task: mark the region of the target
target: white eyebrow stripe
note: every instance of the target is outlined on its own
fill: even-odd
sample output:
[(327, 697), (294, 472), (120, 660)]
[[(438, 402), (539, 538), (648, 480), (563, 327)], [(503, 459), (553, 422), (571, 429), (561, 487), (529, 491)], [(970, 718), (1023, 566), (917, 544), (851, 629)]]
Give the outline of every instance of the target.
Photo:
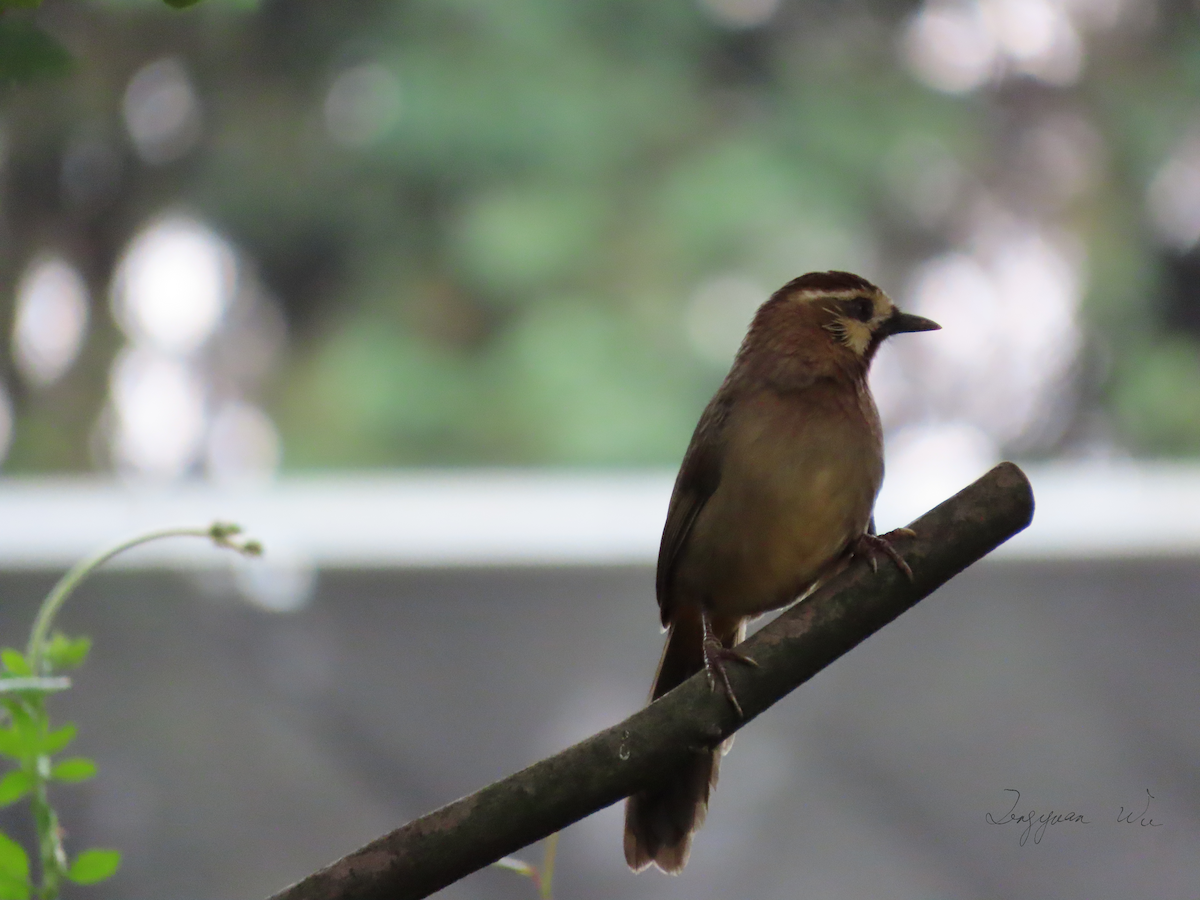
[(817, 299), (840, 300), (851, 299), (869, 294), (864, 289), (829, 291), (809, 288), (797, 292), (794, 296), (802, 302), (810, 302)]

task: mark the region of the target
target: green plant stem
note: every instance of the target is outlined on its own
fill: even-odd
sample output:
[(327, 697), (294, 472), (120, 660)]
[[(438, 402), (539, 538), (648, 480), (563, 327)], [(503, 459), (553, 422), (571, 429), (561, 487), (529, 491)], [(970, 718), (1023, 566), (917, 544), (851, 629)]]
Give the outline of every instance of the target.
[[(254, 541), (236, 542), (232, 539), (242, 531), (237, 525), (215, 523), (207, 528), (172, 528), (155, 531), (132, 538), (82, 561), (68, 570), (51, 589), (40, 606), (32, 628), (26, 655), (33, 677), (21, 680), (35, 683), (44, 690), (56, 690), (70, 685), (66, 679), (43, 677), (50, 675), (44, 657), (44, 651), (55, 619), (67, 599), (87, 577), (103, 564), (119, 554), (146, 543), (172, 537), (199, 537), (211, 540), (216, 546), (235, 550), (246, 555), (260, 555), (262, 546)], [(62, 882), (68, 873), (67, 858), (57, 815), (49, 800), (48, 791), (51, 769), (50, 754), (39, 753), (26, 761), (32, 781), (31, 803), (38, 839), (41, 885), (35, 889), (38, 900), (57, 900)], [(37, 696), (27, 701), (32, 716), (39, 722), (47, 722), (43, 696)]]
[(146, 543), (172, 537), (198, 537), (210, 539), (217, 545), (256, 555), (260, 550), (257, 544), (236, 545), (231, 542), (230, 537), (240, 532), (238, 526), (215, 524), (209, 528), (169, 528), (140, 535), (79, 562), (64, 574), (42, 602), (32, 629), (26, 656), (35, 675), (43, 675), (43, 649), (56, 616), (67, 599), (88, 576), (106, 562), (121, 553)]
[[(41, 604), (32, 629), (26, 655), (35, 676), (49, 674), (44, 671), (43, 650), (55, 619), (67, 599), (90, 574), (113, 557), (132, 548), (151, 541), (176, 536), (212, 537), (211, 530), (196, 528), (173, 528), (138, 536), (81, 561), (62, 576)], [(49, 801), (48, 792), (49, 756), (40, 754), (33, 759), (31, 805), (37, 831), (41, 881), (36, 894), (42, 900), (57, 900), (66, 868), (66, 856), (57, 815)], [(44, 713), (40, 697), (36, 702), (39, 712)]]
[(39, 754), (34, 760), (32, 776), (34, 780), (31, 802), (38, 837), (41, 884), (37, 891), (40, 900), (56, 900), (60, 891), (61, 882), (66, 870), (66, 854), (62, 842), (62, 834), (57, 815), (49, 801), (48, 792), (49, 757)]

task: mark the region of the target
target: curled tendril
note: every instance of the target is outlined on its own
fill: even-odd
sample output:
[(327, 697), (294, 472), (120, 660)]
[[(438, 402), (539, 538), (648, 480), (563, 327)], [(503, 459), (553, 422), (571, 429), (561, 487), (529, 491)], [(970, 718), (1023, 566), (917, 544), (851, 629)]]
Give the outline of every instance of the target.
[(216, 546), (233, 550), (249, 557), (260, 557), (263, 552), (263, 546), (258, 540), (250, 539), (239, 541), (234, 539), (244, 531), (239, 525), (233, 523), (213, 522), (208, 531), (208, 535)]
[(150, 542), (173, 537), (200, 537), (210, 539), (216, 547), (232, 550), (247, 557), (262, 556), (263, 548), (259, 541), (251, 539), (236, 539), (243, 531), (239, 525), (223, 522), (215, 522), (207, 528), (171, 528), (144, 534), (121, 543), (77, 564), (64, 575), (45, 598), (37, 614), (26, 654), (35, 675), (44, 675), (43, 666), (44, 647), (54, 619), (65, 601), (82, 581), (108, 560), (134, 547)]

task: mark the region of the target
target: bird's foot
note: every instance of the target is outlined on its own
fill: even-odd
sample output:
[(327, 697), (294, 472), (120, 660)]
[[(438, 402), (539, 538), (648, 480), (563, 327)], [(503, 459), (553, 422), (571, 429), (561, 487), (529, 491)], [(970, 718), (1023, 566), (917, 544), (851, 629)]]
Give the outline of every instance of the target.
[(744, 714), (731, 685), (726, 667), (727, 662), (736, 662), (758, 668), (758, 662), (736, 650), (726, 647), (713, 636), (703, 641), (703, 655), (706, 674), (711, 689), (715, 691), (719, 684), (740, 718), (744, 718)]
[(878, 572), (878, 555), (886, 555), (911, 582), (914, 577), (911, 569), (892, 544), (892, 540), (898, 537), (915, 537), (916, 533), (911, 528), (898, 528), (883, 536), (864, 533), (857, 538), (851, 546), (851, 554), (864, 557), (869, 563), (873, 572)]

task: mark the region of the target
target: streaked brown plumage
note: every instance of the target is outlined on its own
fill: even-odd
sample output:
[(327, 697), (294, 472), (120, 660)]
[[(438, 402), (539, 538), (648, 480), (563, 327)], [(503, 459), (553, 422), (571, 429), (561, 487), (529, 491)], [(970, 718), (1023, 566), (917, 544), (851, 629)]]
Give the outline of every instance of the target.
[[(782, 287), (758, 310), (729, 373), (700, 418), (677, 477), (660, 546), (656, 582), (661, 621), (670, 630), (651, 695), (653, 701), (701, 669), (707, 669), (713, 686), (721, 685), (740, 713), (724, 671), (726, 660), (747, 660), (731, 648), (743, 638), (747, 618), (787, 605), (829, 576), (852, 552), (893, 552), (886, 540), (869, 536), (873, 506), (883, 477), (882, 431), (865, 376), (879, 343), (891, 333), (936, 329), (936, 323), (899, 312), (883, 292), (861, 277), (840, 271), (802, 275)], [(629, 798), (626, 810), (625, 857), (635, 872), (653, 863), (666, 872), (678, 873), (686, 863), (693, 834), (703, 821), (711, 788), (716, 783), (720, 748), (696, 752), (658, 784)]]

